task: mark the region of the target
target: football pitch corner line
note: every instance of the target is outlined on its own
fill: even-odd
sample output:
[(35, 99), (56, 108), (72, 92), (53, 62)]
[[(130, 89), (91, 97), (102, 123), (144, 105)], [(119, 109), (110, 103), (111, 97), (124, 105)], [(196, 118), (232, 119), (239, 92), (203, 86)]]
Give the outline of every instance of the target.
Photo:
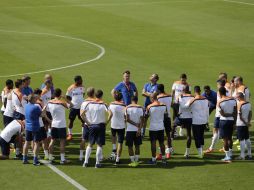
[(30, 72), (21, 73), (8, 75), (0, 75), (0, 78), (13, 77), (26, 75), (30, 75), (48, 72), (66, 69), (69, 68), (76, 67), (82, 65), (99, 60), (100, 59), (104, 56), (105, 52), (105, 48), (102, 46), (96, 43), (90, 41), (75, 37), (62, 35), (49, 33), (35, 32), (25, 32), (10, 30), (0, 29), (0, 32), (7, 33), (15, 33), (33, 35), (50, 36), (67, 39), (84, 43), (89, 44), (96, 47), (100, 50), (99, 54), (95, 57), (91, 59), (74, 64), (69, 65), (55, 68), (43, 70), (36, 71)]
[(87, 188), (86, 188), (73, 179), (69, 176), (63, 172), (53, 165), (51, 164), (47, 161), (43, 160), (38, 160), (46, 166), (48, 167), (54, 172), (63, 178), (68, 182), (79, 190), (87, 190)]

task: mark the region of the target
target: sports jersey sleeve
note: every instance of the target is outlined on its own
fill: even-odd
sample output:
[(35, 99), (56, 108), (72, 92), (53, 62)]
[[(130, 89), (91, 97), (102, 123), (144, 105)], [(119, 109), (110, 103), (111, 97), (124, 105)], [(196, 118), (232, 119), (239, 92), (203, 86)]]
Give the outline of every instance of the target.
[(72, 99), (72, 94), (73, 88), (69, 87), (67, 90), (66, 95), (67, 96), (71, 97)]
[(176, 85), (177, 84), (173, 83), (172, 88), (172, 90), (175, 90), (176, 89)]

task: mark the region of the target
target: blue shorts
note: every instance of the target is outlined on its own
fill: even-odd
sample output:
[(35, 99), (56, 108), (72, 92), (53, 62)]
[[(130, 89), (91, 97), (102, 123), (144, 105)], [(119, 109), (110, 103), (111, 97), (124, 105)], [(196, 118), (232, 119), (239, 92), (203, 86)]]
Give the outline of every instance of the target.
[(167, 116), (165, 116), (164, 119), (164, 124), (165, 132), (166, 134), (170, 133), (171, 129), (171, 118)]
[(25, 118), (26, 117), (22, 114), (18, 112), (14, 111), (13, 115), (13, 119), (20, 120), (24, 120)]
[(164, 143), (164, 130), (161, 130), (157, 131), (149, 131), (149, 135), (151, 143), (152, 142), (158, 140), (160, 144), (163, 143)]
[(66, 139), (67, 133), (66, 132), (66, 128), (56, 128), (52, 127), (51, 130), (51, 135), (52, 139)]
[(123, 144), (125, 133), (125, 129), (115, 129), (111, 128), (111, 133), (113, 137), (116, 137), (116, 133), (118, 138), (118, 143)]
[(85, 123), (83, 126), (82, 132), (82, 136), (83, 140), (88, 141), (89, 137), (89, 129), (87, 125)]
[(248, 126), (237, 126), (237, 136), (240, 141), (249, 139), (249, 130)]
[(69, 119), (71, 120), (75, 120), (76, 118), (77, 115), (78, 117), (82, 122), (82, 119), (80, 115), (80, 109), (77, 109), (71, 108), (69, 114)]
[(3, 118), (4, 126), (5, 127), (14, 120), (13, 117), (5, 116), (4, 114)]
[(233, 130), (234, 121), (230, 120), (220, 120), (219, 125), (219, 130), (220, 138), (232, 138)]
[(214, 128), (219, 129), (220, 125), (220, 117), (215, 117), (214, 122)]
[(42, 140), (41, 137), (40, 130), (36, 131), (37, 132), (29, 131), (26, 130), (25, 138), (27, 140), (25, 141), (32, 142), (30, 141), (39, 142)]
[(131, 147), (133, 147), (133, 143), (135, 146), (138, 146), (142, 144), (142, 139), (141, 135), (137, 137), (137, 132), (135, 131), (127, 131), (126, 134), (126, 146)]
[(104, 145), (105, 145), (105, 138), (106, 132), (106, 128), (105, 124), (94, 124), (90, 126), (89, 127), (89, 141), (90, 145), (94, 145), (95, 143), (101, 146)]
[(7, 143), (4, 139), (0, 137), (0, 143), (2, 155), (7, 156), (11, 155), (10, 154), (10, 143)]
[(45, 128), (46, 127), (40, 127), (40, 132), (41, 140), (43, 140), (47, 138), (47, 132)]

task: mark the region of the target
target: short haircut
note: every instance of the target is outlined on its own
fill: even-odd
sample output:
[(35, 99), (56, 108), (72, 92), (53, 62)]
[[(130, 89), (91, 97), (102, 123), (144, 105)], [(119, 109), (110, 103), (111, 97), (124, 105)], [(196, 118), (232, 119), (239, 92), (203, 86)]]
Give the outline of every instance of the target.
[(102, 99), (103, 93), (104, 92), (100, 89), (98, 89), (95, 93), (95, 97), (100, 99), (101, 97)]
[(225, 78), (227, 79), (227, 73), (223, 72), (222, 72), (218, 75), (221, 75)]
[(23, 82), (22, 79), (17, 79), (15, 82), (15, 87), (18, 88), (22, 85)]
[(226, 81), (221, 79), (217, 80), (217, 83), (221, 85), (219, 86), (223, 86), (224, 87), (226, 83)]
[(231, 80), (231, 83), (234, 83), (234, 81), (236, 77), (237, 76), (233, 76)]
[(180, 78), (187, 79), (187, 75), (184, 73), (180, 75)]
[(196, 93), (200, 93), (201, 91), (201, 90), (200, 86), (195, 86), (194, 89), (195, 94)]
[(224, 87), (220, 87), (219, 90), (219, 94), (222, 95), (226, 96), (226, 88)]
[(34, 94), (37, 95), (41, 95), (42, 91), (41, 89), (37, 88), (35, 89), (34, 90)]
[(74, 77), (74, 81), (77, 82), (83, 79), (82, 78), (80, 75), (78, 75)]
[(131, 74), (129, 70), (127, 70), (123, 72), (123, 75), (126, 74), (130, 75)]
[(117, 91), (114, 93), (114, 99), (117, 101), (121, 101), (123, 97), (121, 92)]
[(35, 103), (35, 101), (38, 97), (38, 95), (36, 94), (30, 94), (28, 97), (28, 102), (33, 103)]
[(152, 93), (151, 96), (151, 97), (153, 100), (157, 100), (158, 93), (154, 92), (156, 93)]
[(211, 90), (210, 86), (209, 85), (205, 85), (207, 86), (204, 86), (204, 90)]
[(158, 84), (157, 87), (157, 91), (160, 93), (165, 93), (164, 86), (163, 84)]
[(183, 89), (184, 92), (186, 93), (190, 93), (190, 89), (188, 85), (185, 85)]
[(62, 90), (60, 88), (56, 88), (54, 92), (54, 96), (56, 97), (60, 97), (62, 93)]
[(94, 97), (95, 92), (95, 88), (91, 87), (89, 87), (88, 86), (87, 91), (86, 93), (88, 97)]
[(11, 79), (7, 79), (9, 80), (6, 80), (6, 86), (8, 86), (13, 85), (13, 81)]
[(131, 100), (136, 103), (138, 102), (138, 97), (136, 96), (132, 96)]
[(243, 78), (240, 76), (236, 78), (238, 79), (237, 80), (242, 83), (243, 82)]

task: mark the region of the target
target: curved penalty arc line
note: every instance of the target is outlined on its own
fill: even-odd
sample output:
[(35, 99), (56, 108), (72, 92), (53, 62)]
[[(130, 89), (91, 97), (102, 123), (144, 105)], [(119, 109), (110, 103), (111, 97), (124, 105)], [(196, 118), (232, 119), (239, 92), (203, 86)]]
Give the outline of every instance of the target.
[(102, 46), (93, 42), (86, 40), (74, 37), (62, 35), (56, 34), (47, 33), (43, 33), (39, 32), (40, 33), (34, 32), (23, 32), (10, 30), (6, 30), (0, 29), (0, 32), (11, 33), (29, 34), (34, 35), (40, 35), (57, 37), (62, 38), (78, 41), (92, 45), (100, 49), (100, 53), (94, 58), (81, 62), (74, 64), (69, 65), (55, 68), (43, 70), (30, 72), (21, 73), (8, 75), (0, 75), (0, 78), (15, 77), (17, 76), (30, 75), (41, 73), (49, 72), (54, 71), (61, 70), (69, 68), (76, 67), (82, 65), (99, 60), (100, 58), (104, 56), (105, 52), (105, 48)]

